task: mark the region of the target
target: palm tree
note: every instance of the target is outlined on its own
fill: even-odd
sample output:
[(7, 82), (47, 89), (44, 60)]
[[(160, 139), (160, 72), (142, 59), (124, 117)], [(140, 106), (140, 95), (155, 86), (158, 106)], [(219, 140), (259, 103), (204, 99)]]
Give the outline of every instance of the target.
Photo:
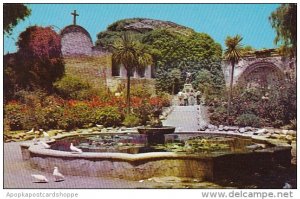
[(152, 59), (151, 55), (146, 52), (146, 48), (142, 44), (137, 41), (134, 40), (131, 34), (127, 33), (128, 32), (123, 32), (123, 33), (119, 40), (116, 40), (116, 41), (112, 47), (113, 47), (113, 53), (112, 57), (114, 62), (117, 64), (123, 64), (123, 65), (127, 72), (127, 96), (126, 94), (127, 113), (131, 112), (130, 111), (130, 78), (132, 75), (134, 71), (142, 71), (146, 68), (145, 67), (152, 64)]
[(227, 37), (225, 41), (226, 49), (224, 54), (224, 58), (231, 64), (231, 75), (230, 86), (230, 90), (228, 98), (227, 117), (227, 123), (229, 124), (230, 109), (232, 96), (233, 79), (234, 71), (235, 64), (237, 64), (241, 56), (242, 48), (242, 44), (239, 42), (241, 42), (243, 38), (239, 35), (237, 35), (233, 37), (227, 36)]

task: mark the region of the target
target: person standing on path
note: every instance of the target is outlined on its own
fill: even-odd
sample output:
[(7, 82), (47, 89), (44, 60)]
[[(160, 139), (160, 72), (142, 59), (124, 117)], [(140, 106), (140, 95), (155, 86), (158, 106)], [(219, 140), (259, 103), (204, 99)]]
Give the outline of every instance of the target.
[(190, 91), (188, 101), (189, 105), (194, 106), (195, 104), (195, 99), (194, 92), (192, 89), (191, 92)]
[(183, 93), (184, 106), (188, 106), (188, 94), (184, 92)]
[(178, 92), (178, 94), (179, 106), (183, 106), (183, 102), (184, 104), (183, 99), (183, 93), (182, 92)]
[(196, 97), (197, 105), (200, 105), (201, 103), (201, 92), (199, 91), (196, 92)]

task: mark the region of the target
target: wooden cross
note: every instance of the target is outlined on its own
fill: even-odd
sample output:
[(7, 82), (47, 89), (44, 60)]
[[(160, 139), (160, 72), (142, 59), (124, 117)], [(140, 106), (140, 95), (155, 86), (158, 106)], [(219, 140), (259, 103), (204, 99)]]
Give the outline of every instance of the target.
[(76, 11), (75, 9), (73, 13), (70, 14), (73, 15), (73, 24), (76, 25), (76, 17), (80, 15), (76, 13)]

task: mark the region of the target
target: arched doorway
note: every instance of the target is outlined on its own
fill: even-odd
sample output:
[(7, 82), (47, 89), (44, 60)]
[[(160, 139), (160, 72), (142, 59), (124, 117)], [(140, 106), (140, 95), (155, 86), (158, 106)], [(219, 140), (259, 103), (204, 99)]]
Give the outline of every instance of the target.
[(285, 81), (286, 77), (286, 76), (283, 71), (274, 64), (270, 62), (256, 62), (246, 67), (246, 68), (238, 79), (238, 84), (247, 87), (252, 87), (269, 88), (281, 84)]

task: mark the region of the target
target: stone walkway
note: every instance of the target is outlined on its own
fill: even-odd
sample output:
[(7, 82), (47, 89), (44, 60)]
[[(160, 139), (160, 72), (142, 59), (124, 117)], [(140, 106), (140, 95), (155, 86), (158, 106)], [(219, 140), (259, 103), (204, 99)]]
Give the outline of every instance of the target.
[(174, 106), (174, 108), (172, 112), (168, 115), (166, 120), (163, 121), (163, 125), (170, 126), (175, 126), (176, 128), (176, 132), (184, 131), (185, 132), (194, 131), (198, 131), (201, 126), (205, 125), (209, 124), (208, 123), (205, 118), (205, 110), (203, 106), (201, 105), (197, 105), (193, 106)]

